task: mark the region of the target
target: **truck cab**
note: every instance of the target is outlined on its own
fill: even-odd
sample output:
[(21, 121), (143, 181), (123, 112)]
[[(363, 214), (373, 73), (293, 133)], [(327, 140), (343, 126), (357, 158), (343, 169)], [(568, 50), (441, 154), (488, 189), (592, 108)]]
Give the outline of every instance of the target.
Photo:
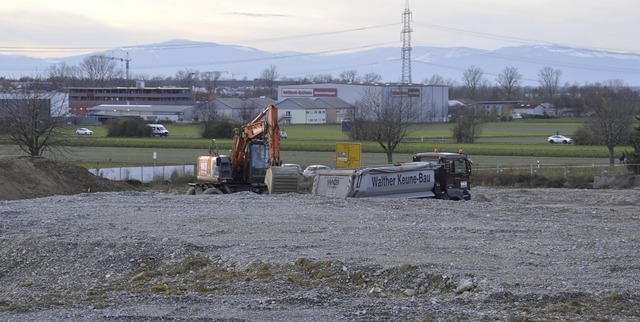
[(460, 200), (470, 200), (471, 196), (470, 192), (471, 184), (472, 161), (461, 151), (458, 153), (442, 152), (436, 151), (432, 152), (415, 153), (413, 157), (413, 162), (432, 162), (437, 164), (436, 175), (436, 186), (434, 189), (436, 193), (436, 197), (443, 199)]

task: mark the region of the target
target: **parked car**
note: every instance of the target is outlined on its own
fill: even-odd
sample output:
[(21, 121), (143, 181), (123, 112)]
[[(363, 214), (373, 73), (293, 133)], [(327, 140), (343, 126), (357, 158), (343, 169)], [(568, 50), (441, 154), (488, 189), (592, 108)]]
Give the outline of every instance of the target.
[(76, 134), (79, 135), (92, 135), (93, 133), (94, 132), (86, 128), (79, 128), (76, 130)]
[(552, 144), (559, 143), (567, 144), (571, 144), (573, 142), (571, 138), (563, 136), (564, 135), (554, 135), (549, 137), (548, 138), (548, 142)]
[(309, 178), (313, 177), (316, 175), (316, 171), (320, 170), (324, 170), (331, 169), (329, 166), (323, 165), (310, 165), (304, 169), (303, 174), (304, 177)]

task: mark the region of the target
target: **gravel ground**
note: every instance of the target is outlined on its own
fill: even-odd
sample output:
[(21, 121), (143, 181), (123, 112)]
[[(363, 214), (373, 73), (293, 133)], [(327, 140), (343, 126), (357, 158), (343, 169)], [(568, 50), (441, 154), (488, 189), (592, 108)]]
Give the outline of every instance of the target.
[(560, 320), (583, 321), (640, 321), (640, 234), (640, 190), (504, 189), (476, 188), (471, 201), (352, 199), (328, 199), (307, 195), (290, 194), (274, 196), (250, 194), (188, 196), (180, 194), (145, 192), (101, 192), (0, 202), (0, 320), (5, 321), (478, 321), (537, 321)]

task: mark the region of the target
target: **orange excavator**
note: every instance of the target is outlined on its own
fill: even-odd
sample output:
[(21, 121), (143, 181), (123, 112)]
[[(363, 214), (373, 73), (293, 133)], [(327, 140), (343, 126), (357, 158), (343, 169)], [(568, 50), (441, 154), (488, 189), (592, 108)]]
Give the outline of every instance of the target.
[(234, 129), (234, 140), (230, 155), (220, 155), (214, 140), (207, 156), (198, 157), (196, 168), (196, 175), (197, 179), (195, 183), (189, 183), (190, 187), (186, 194), (195, 194), (200, 191), (205, 194), (215, 194), (232, 193), (242, 191), (250, 191), (261, 194), (266, 192), (273, 193), (298, 192), (300, 176), (297, 170), (289, 167), (281, 167), (282, 162), (280, 158), (280, 130), (278, 124), (278, 115), (276, 106), (270, 105), (250, 122), (240, 128)]

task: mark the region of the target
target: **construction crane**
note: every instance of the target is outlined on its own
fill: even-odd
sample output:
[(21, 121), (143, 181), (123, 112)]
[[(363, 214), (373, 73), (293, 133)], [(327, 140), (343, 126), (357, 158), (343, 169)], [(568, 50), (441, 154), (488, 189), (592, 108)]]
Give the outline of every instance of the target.
[(235, 80), (235, 76), (238, 75), (243, 75), (246, 73), (232, 73), (231, 76), (232, 76), (232, 80), (236, 81)]
[(126, 54), (126, 58), (117, 58), (112, 52), (112, 57), (109, 59), (114, 60), (118, 60), (122, 62), (125, 62), (126, 76), (126, 80), (129, 80), (129, 63), (131, 60), (129, 57), (128, 51)]

